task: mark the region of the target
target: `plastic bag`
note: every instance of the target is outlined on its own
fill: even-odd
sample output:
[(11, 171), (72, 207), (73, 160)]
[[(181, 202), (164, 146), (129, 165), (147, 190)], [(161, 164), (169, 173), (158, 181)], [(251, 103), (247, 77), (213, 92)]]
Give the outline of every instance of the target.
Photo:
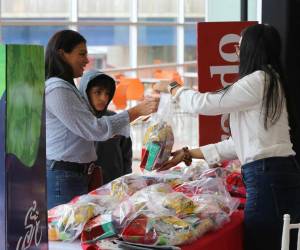
[(121, 234), (121, 237), (125, 240), (130, 242), (146, 244), (151, 245), (179, 245), (191, 242), (205, 233), (213, 229), (214, 229), (214, 222), (210, 218), (206, 218), (202, 219), (196, 216), (190, 216), (183, 218), (179, 218), (175, 216), (167, 215), (151, 215), (140, 214), (129, 223), (124, 229)]
[(158, 181), (150, 176), (145, 176), (137, 174), (128, 174), (120, 177), (97, 189), (89, 193), (90, 195), (94, 195), (99, 196), (108, 195), (112, 197), (118, 201), (119, 202), (127, 199), (137, 191), (142, 189), (143, 188), (153, 184), (157, 183)]
[(70, 204), (66, 204), (60, 205), (49, 210), (48, 215), (48, 231), (50, 236), (52, 240), (56, 240), (71, 241), (76, 239), (81, 233), (83, 229), (86, 222), (99, 213), (97, 210), (97, 205), (92, 203), (78, 203)]
[(146, 131), (144, 138), (143, 145), (144, 149), (140, 167), (143, 171), (145, 169), (151, 171), (157, 168), (164, 162), (169, 159), (172, 149), (174, 142), (174, 138), (172, 126), (172, 115), (173, 105), (171, 99), (169, 95), (162, 95), (160, 101), (159, 107), (157, 113), (153, 115), (150, 119), (150, 124)]
[(123, 201), (117, 206), (113, 212), (113, 219), (115, 227), (119, 232), (133, 219), (140, 214), (151, 214), (155, 213), (168, 215), (170, 211), (161, 206), (162, 203), (165, 198), (166, 194), (167, 194), (173, 191), (170, 185), (162, 183), (158, 183), (160, 184), (155, 184), (147, 187), (140, 190), (134, 194), (128, 199)]
[(100, 215), (92, 219), (87, 223), (85, 225), (83, 231), (81, 235), (81, 242), (86, 244), (87, 243), (93, 243), (112, 236), (116, 235), (114, 227), (112, 223), (112, 219), (111, 214), (103, 214), (105, 215)]

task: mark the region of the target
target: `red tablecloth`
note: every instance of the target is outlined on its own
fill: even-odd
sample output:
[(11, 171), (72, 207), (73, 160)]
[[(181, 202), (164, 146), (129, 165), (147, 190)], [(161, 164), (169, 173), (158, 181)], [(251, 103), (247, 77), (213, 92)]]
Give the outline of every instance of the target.
[(181, 246), (181, 250), (243, 250), (243, 211), (239, 211), (232, 214), (230, 222), (226, 224), (220, 229), (216, 231), (207, 234), (196, 241), (188, 245)]

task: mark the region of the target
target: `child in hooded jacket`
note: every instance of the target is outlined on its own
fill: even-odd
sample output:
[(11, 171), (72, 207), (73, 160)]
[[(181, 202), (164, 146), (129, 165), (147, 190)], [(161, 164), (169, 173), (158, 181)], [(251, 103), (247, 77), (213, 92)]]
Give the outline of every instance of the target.
[[(132, 142), (130, 136), (130, 129), (128, 125), (123, 133), (127, 136), (121, 135), (117, 135), (105, 141), (99, 141), (95, 142), (95, 146), (97, 155), (96, 165), (100, 166), (102, 171), (102, 176), (94, 176), (94, 178), (102, 178), (102, 183), (105, 184), (121, 176), (132, 172)], [(98, 119), (103, 116), (111, 116), (116, 114), (115, 112), (108, 110), (108, 106), (114, 96), (115, 90), (115, 80), (109, 76), (97, 70), (90, 70), (83, 74), (79, 87), (80, 92), (89, 104), (92, 111)], [(91, 185), (90, 190), (98, 186)], [(97, 181), (93, 183), (97, 183)]]

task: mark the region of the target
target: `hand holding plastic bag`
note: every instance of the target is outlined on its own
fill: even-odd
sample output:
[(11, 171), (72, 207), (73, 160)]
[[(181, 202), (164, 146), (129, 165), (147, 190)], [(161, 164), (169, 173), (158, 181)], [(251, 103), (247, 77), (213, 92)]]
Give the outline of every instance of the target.
[(147, 169), (145, 170), (151, 171), (160, 167), (162, 163), (166, 161), (170, 157), (172, 149), (174, 142), (174, 138), (172, 126), (172, 119), (173, 109), (170, 97), (169, 95), (162, 95), (160, 101), (158, 112), (151, 117), (150, 124), (148, 128), (144, 137), (144, 142), (143, 142), (145, 149), (140, 166), (142, 170)]
[(170, 156), (172, 156), (172, 158), (162, 163), (158, 169), (157, 167), (157, 171), (164, 171), (169, 169), (175, 166), (176, 166), (183, 161), (184, 155), (184, 153), (182, 149), (174, 152), (171, 152)]

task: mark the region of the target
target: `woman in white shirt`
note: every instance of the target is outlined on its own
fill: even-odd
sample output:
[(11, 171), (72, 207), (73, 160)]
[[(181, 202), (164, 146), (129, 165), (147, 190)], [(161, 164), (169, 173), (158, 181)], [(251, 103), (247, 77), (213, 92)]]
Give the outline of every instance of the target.
[(187, 164), (191, 163), (192, 158), (203, 158), (212, 165), (226, 159), (233, 159), (238, 158), (242, 164), (242, 172), (247, 192), (247, 200), (245, 210), (245, 250), (251, 250), (268, 249), (279, 250), (281, 245), (281, 238), (283, 214), (287, 213), (291, 214), (291, 218), (299, 219), (300, 211), (300, 167), (296, 161), (290, 138), (286, 94), (286, 84), (284, 80), (280, 61), (281, 43), (278, 31), (272, 26), (261, 24), (257, 24), (244, 29), (237, 51), (240, 59), (239, 74), (239, 80), (230, 86), (214, 93), (202, 93), (174, 84), (158, 84), (154, 88), (159, 91), (164, 91), (168, 88), (173, 97), (185, 111), (205, 115), (211, 115), (230, 114), (230, 121), (231, 137), (227, 140), (189, 150), (185, 148), (173, 153), (173, 158), (165, 163), (159, 170), (167, 169), (183, 161)]

